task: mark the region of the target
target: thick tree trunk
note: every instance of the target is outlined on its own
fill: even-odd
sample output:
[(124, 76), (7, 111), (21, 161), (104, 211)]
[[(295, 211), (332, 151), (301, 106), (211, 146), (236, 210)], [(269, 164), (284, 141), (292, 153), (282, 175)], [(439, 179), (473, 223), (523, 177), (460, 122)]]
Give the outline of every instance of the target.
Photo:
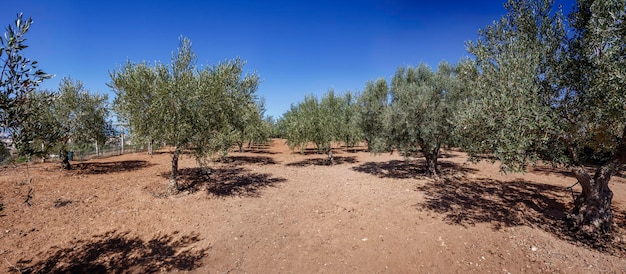
[[(611, 206), (613, 194), (608, 185), (612, 175), (626, 163), (626, 127), (624, 127), (622, 135), (619, 142), (613, 152), (613, 156), (611, 161), (598, 168), (593, 177), (581, 166), (574, 167), (573, 172), (582, 188), (582, 192), (575, 200), (574, 207), (571, 213), (567, 217), (572, 229), (577, 231), (584, 236), (594, 238), (611, 233), (614, 226), (613, 215)], [(572, 153), (573, 149), (569, 149), (575, 160), (577, 155)]]
[(439, 147), (437, 147), (431, 150), (422, 150), (423, 155), (424, 154), (426, 161), (426, 167), (425, 165), (427, 175), (432, 176), (439, 176), (438, 164), (439, 152)]
[(238, 144), (239, 152), (242, 153), (244, 152), (243, 146), (244, 144), (243, 142), (239, 142)]
[(178, 165), (179, 153), (179, 149), (176, 147), (172, 155), (171, 175), (170, 178), (168, 186), (168, 193), (173, 194), (175, 194), (179, 192), (178, 178)]
[(154, 141), (155, 140), (151, 139), (150, 140), (148, 143), (148, 155), (153, 155), (153, 147)]
[(613, 225), (613, 214), (611, 206), (613, 194), (608, 185), (613, 172), (609, 166), (603, 166), (598, 169), (593, 178), (581, 167), (576, 167), (573, 171), (578, 181), (582, 187), (582, 192), (575, 200), (573, 209), (568, 218), (571, 228), (581, 233), (585, 236), (594, 238), (611, 232)]
[(430, 176), (438, 176), (439, 174), (438, 165), (437, 167), (438, 157), (433, 153), (425, 153), (426, 163), (426, 173)]
[(332, 152), (332, 148), (329, 148), (327, 153), (328, 157), (328, 163), (329, 165), (333, 165), (334, 164), (334, 160)]
[(63, 168), (67, 170), (71, 170), (72, 169), (71, 165), (69, 161), (69, 159), (68, 150), (67, 152), (64, 148), (61, 152), (62, 161), (61, 164)]

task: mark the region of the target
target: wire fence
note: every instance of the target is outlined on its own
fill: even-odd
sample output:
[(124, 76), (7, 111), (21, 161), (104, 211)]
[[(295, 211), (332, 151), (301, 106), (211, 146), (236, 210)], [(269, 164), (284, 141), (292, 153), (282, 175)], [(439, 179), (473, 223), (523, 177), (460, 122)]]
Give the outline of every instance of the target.
[[(141, 152), (147, 152), (148, 148), (146, 144), (134, 144), (132, 145), (106, 145), (96, 151), (95, 147), (92, 147), (84, 149), (76, 149), (69, 152), (73, 161), (82, 161), (91, 159), (96, 158), (101, 158), (114, 156), (118, 156), (124, 154), (134, 153)], [(61, 155), (56, 155), (56, 159)]]

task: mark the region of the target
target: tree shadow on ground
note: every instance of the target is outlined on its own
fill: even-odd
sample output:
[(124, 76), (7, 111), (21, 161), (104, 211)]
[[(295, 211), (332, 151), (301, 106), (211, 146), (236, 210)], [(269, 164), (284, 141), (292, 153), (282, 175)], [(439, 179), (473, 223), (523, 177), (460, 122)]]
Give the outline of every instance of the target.
[(75, 173), (82, 174), (103, 174), (123, 172), (133, 171), (145, 168), (154, 165), (147, 161), (137, 160), (129, 160), (125, 161), (105, 162), (78, 163), (72, 166)]
[[(325, 158), (318, 158), (308, 159), (296, 162), (286, 164), (286, 166), (304, 167), (314, 165), (318, 166), (322, 166), (331, 165), (329, 161), (328, 162), (328, 158), (324, 157)], [(333, 165), (349, 164), (358, 163), (356, 157), (352, 156), (337, 156), (332, 158), (334, 159), (332, 166)]]
[[(259, 197), (262, 189), (275, 186), (278, 183), (287, 181), (283, 178), (271, 177), (271, 174), (255, 173), (241, 167), (229, 166), (214, 169), (200, 168), (187, 168), (179, 170), (181, 191), (187, 191), (191, 193), (202, 190), (206, 190), (208, 194), (211, 194), (220, 197), (234, 196), (249, 197)], [(170, 173), (162, 173), (163, 177), (169, 178)]]
[[(570, 170), (566, 168), (546, 166), (535, 166), (529, 171), (533, 173), (538, 173), (543, 175), (558, 174), (562, 176), (575, 179), (571, 182), (575, 183), (576, 182), (574, 173)], [(626, 173), (623, 169), (621, 170), (617, 170), (613, 176), (616, 177), (626, 179)], [(592, 166), (584, 166), (587, 171), (591, 174), (595, 174), (598, 167)], [(611, 181), (611, 183), (620, 183), (622, 182)]]
[(347, 147), (344, 146), (340, 148), (341, 151), (345, 153), (352, 153), (367, 152), (368, 150), (367, 146), (363, 146)]
[(244, 151), (247, 153), (260, 154), (274, 155), (279, 153), (277, 152), (273, 152), (268, 150), (262, 149), (254, 149), (252, 150), (248, 150)]
[(77, 240), (70, 243), (65, 247), (54, 247), (50, 250), (38, 256), (46, 259), (34, 262), (31, 260), (22, 260), (10, 271), (25, 273), (144, 273), (167, 272), (179, 270), (189, 271), (202, 266), (201, 259), (207, 256), (208, 249), (197, 249), (193, 245), (200, 241), (197, 234), (179, 235), (177, 231), (170, 235), (162, 235), (146, 241), (138, 237), (129, 236), (130, 232), (121, 232), (111, 231), (86, 240)]
[[(320, 155), (324, 153), (316, 148), (306, 148), (304, 149), (296, 150), (292, 150), (292, 154), (309, 155)], [(332, 151), (335, 152), (335, 150)]]
[[(353, 170), (374, 175), (382, 178), (405, 179), (418, 179), (425, 178), (427, 173), (425, 165), (425, 160), (393, 160), (385, 162), (370, 162), (364, 163), (356, 167), (353, 167)], [(439, 162), (438, 167), (441, 174), (447, 176), (452, 175), (478, 171), (476, 169), (465, 167), (456, 163), (446, 162)]]
[(543, 175), (558, 174), (564, 177), (566, 177), (575, 178), (574, 173), (569, 170), (561, 168), (554, 167), (548, 166), (535, 166), (530, 169), (530, 172), (535, 173), (541, 174)]
[[(584, 245), (602, 251), (626, 255), (626, 245), (622, 243), (615, 243), (610, 239), (587, 239), (568, 229), (565, 212), (573, 203), (571, 193), (563, 187), (517, 180), (506, 182), (490, 179), (445, 178), (443, 182), (428, 182), (416, 189), (426, 194), (425, 201), (416, 205), (417, 209), (425, 209), (444, 215), (443, 219), (448, 223), (464, 226), (486, 223), (491, 224), (494, 230), (498, 230), (506, 227), (523, 226), (538, 228), (550, 233), (563, 240)], [(622, 218), (616, 214), (616, 221), (623, 222)]]
[(225, 159), (223, 160), (219, 160), (216, 162), (220, 162), (235, 165), (253, 164), (266, 165), (270, 165), (277, 164), (274, 159), (270, 157), (260, 156), (229, 156)]
[[(412, 159), (416, 159), (423, 158), (425, 157), (423, 153), (419, 151), (402, 153), (404, 152), (393, 151), (397, 152), (402, 156)], [(448, 159), (455, 158), (459, 157), (459, 155), (447, 152), (440, 152), (438, 159)]]

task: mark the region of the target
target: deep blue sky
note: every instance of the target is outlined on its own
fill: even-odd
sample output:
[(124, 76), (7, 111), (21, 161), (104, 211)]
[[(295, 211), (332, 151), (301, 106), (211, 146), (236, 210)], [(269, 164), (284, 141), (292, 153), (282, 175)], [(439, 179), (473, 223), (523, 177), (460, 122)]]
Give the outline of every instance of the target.
[[(449, 1), (419, 1), (397, 0), (373, 1), (226, 1), (69, 1), (20, 0), (3, 3), (0, 12), (0, 25), (3, 31), (20, 11), (35, 21), (27, 37), (29, 48), (24, 52), (27, 57), (39, 61), (41, 68), (56, 77), (45, 82), (42, 87), (56, 90), (61, 79), (66, 76), (82, 81), (91, 92), (109, 93), (111, 101), (114, 96), (106, 85), (109, 80), (109, 72), (125, 62), (156, 61), (170, 63), (171, 53), (178, 46), (178, 38), (182, 35), (191, 39), (193, 48), (198, 57), (198, 64), (214, 64), (220, 61), (237, 57), (247, 60), (246, 70), (259, 72), (262, 82), (257, 93), (266, 99), (267, 114), (277, 117), (283, 114), (291, 104), (301, 101), (306, 94), (321, 95), (331, 88), (338, 92), (362, 90), (366, 82), (381, 77), (390, 78), (398, 66), (415, 65), (424, 62), (435, 68), (442, 59), (454, 63), (467, 55), (464, 42), (477, 39), (477, 30), (485, 27), (504, 15), (503, 0)], [(557, 0), (568, 11), (575, 0)]]

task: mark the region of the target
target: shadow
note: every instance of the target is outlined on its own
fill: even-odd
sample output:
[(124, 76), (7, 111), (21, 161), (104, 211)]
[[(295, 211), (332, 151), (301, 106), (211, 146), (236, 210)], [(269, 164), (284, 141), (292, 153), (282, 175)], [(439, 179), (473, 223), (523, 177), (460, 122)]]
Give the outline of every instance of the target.
[(68, 205), (74, 202), (71, 200), (64, 199), (58, 198), (54, 203), (54, 207), (56, 208), (60, 208)]
[[(425, 160), (392, 160), (385, 162), (367, 162), (353, 168), (353, 170), (377, 176), (381, 178), (408, 179), (418, 179), (428, 177), (425, 165)], [(465, 167), (458, 164), (447, 162), (438, 162), (438, 168), (442, 176), (443, 175), (455, 175), (459, 173), (463, 173), (476, 172), (476, 169)]]
[[(416, 159), (425, 158), (424, 154), (421, 151), (407, 152), (404, 153), (400, 151), (398, 152), (401, 156), (410, 158), (412, 159)], [(459, 155), (451, 154), (453, 153), (445, 152), (441, 151), (438, 159), (444, 159), (455, 158), (459, 157)]]
[[(224, 167), (216, 169), (198, 168), (187, 168), (179, 170), (181, 191), (187, 191), (191, 193), (204, 189), (210, 194), (221, 197), (231, 196), (252, 197), (260, 197), (259, 193), (262, 189), (275, 186), (276, 183), (285, 182), (285, 178), (273, 178), (270, 174), (252, 173), (241, 167), (234, 167)], [(161, 174), (164, 178), (169, 178), (170, 172)]]
[[(571, 182), (576, 182), (576, 178), (573, 172), (569, 169), (560, 167), (540, 166), (535, 166), (530, 169), (530, 172), (535, 173), (542, 174), (540, 175), (560, 174), (561, 176), (574, 179), (575, 180)], [(613, 176), (613, 177), (626, 179), (626, 173), (622, 170), (617, 170)], [(598, 168), (596, 167), (585, 166), (585, 168), (593, 177)], [(610, 183), (615, 184), (621, 181), (611, 180)]]
[(127, 161), (105, 162), (80, 163), (73, 165), (73, 170), (79, 174), (103, 174), (112, 173), (133, 171), (148, 167), (154, 165), (147, 161), (135, 160), (128, 160)]
[[(308, 155), (324, 155), (323, 151), (318, 151), (318, 149), (316, 148), (307, 148), (303, 149), (300, 149), (292, 150), (291, 154)], [(333, 150), (333, 154), (335, 151), (336, 150)]]
[(469, 180), (464, 178), (447, 178), (442, 182), (428, 182), (416, 189), (425, 193), (425, 201), (416, 205), (418, 209), (431, 211), (442, 214), (445, 222), (463, 226), (470, 226), (480, 223), (489, 223), (495, 231), (506, 227), (525, 226), (541, 229), (552, 234), (558, 238), (577, 244), (581, 244), (598, 250), (616, 254), (626, 255), (626, 243), (615, 243), (610, 239), (590, 239), (581, 237), (575, 232), (568, 229), (566, 214), (567, 209), (571, 207), (573, 202), (570, 192), (562, 187), (519, 180), (504, 182), (485, 178)]
[[(301, 161), (286, 164), (286, 166), (304, 167), (314, 165), (319, 166), (323, 166), (330, 165), (328, 158), (324, 157), (325, 158), (318, 158), (308, 159)], [(340, 156), (335, 156), (333, 165), (349, 164), (358, 163), (358, 162), (354, 156), (346, 156), (348, 157)]]
[(101, 235), (97, 235), (88, 240), (77, 240), (70, 243), (65, 247), (55, 247), (38, 257), (47, 258), (32, 264), (32, 260), (21, 260), (16, 266), (23, 273), (145, 273), (168, 272), (178, 270), (189, 271), (202, 266), (201, 259), (207, 256), (207, 249), (194, 249), (193, 244), (200, 241), (197, 234), (179, 236), (167, 235), (158, 236), (147, 241), (137, 237), (129, 237), (129, 232), (119, 233), (114, 230)]
[(265, 150), (248, 150), (245, 152), (249, 153), (258, 154), (262, 154), (273, 155), (278, 154), (278, 152), (274, 152)]
[(277, 164), (274, 160), (274, 159), (270, 157), (260, 156), (230, 156), (230, 155), (224, 160), (218, 160), (215, 162), (220, 162), (235, 165), (253, 164), (266, 165), (270, 165)]
[(561, 168), (556, 167), (544, 166), (534, 166), (536, 167), (529, 168), (529, 172), (536, 173), (543, 175), (558, 174), (564, 177), (575, 178), (574, 173), (569, 170)]
[(352, 153), (367, 152), (368, 150), (367, 146), (362, 146), (350, 147), (346, 148), (345, 146), (340, 148), (342, 149), (341, 150), (346, 153)]

